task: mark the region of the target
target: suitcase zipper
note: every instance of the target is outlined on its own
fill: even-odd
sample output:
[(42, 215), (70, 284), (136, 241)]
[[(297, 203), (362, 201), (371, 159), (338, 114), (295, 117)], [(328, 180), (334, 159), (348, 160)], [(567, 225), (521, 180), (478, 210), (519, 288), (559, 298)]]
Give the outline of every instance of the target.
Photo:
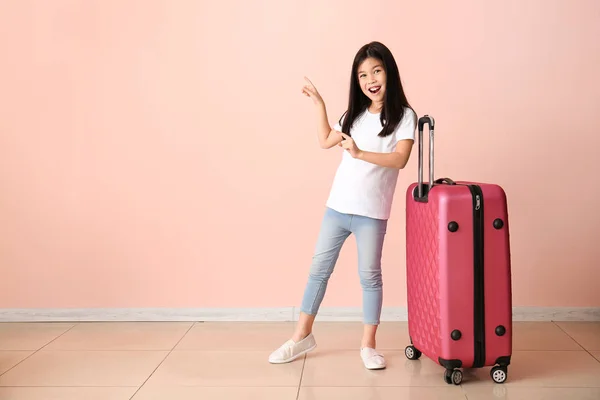
[(484, 246), (483, 205), (483, 196), (481, 188), (477, 185), (468, 185), (473, 197), (473, 207), (474, 257), (474, 359), (473, 368), (479, 368), (484, 366), (486, 357), (485, 352), (485, 318), (484, 295)]

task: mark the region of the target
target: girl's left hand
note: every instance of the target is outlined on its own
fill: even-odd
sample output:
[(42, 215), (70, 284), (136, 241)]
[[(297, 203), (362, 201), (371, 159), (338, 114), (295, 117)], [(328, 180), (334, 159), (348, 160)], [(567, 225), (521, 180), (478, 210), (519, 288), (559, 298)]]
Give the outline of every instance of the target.
[(348, 151), (353, 158), (359, 158), (359, 157), (362, 152), (356, 145), (356, 144), (353, 139), (349, 136), (342, 132), (338, 132), (338, 135), (339, 134), (345, 138), (345, 140), (342, 140), (338, 145)]

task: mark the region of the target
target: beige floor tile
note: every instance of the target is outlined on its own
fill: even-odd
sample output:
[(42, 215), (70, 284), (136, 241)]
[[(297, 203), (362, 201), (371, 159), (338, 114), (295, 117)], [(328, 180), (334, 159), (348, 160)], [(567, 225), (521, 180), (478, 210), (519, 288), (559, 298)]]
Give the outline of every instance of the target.
[(302, 386), (311, 387), (317, 386), (326, 387), (349, 387), (362, 386), (366, 387), (379, 386), (447, 386), (443, 379), (444, 368), (425, 357), (415, 361), (408, 360), (405, 356), (403, 351), (397, 350), (389, 350), (381, 351), (387, 361), (387, 370), (369, 370), (365, 369), (358, 350), (316, 350), (307, 356), (302, 379)]
[(30, 357), (0, 377), (0, 386), (140, 386), (165, 357), (169, 353), (162, 351), (51, 351), (41, 350)]
[(79, 400), (83, 399), (88, 400), (129, 400), (138, 388), (135, 387), (112, 387), (108, 388), (104, 387), (82, 388), (84, 387), (11, 387), (7, 388), (0, 388), (0, 399), (5, 400)]
[[(359, 322), (328, 322), (315, 322), (313, 329), (313, 333), (320, 349), (326, 350), (337, 349), (353, 350), (360, 348), (363, 330), (363, 324)], [(382, 322), (378, 328), (377, 335), (377, 348), (381, 350), (387, 349), (398, 350), (403, 350), (410, 342), (408, 332), (408, 327), (406, 322)]]
[(263, 351), (198, 351), (176, 350), (171, 353), (147, 382), (150, 387), (167, 385), (174, 386), (244, 386), (250, 387), (265, 386), (277, 387), (286, 386), (290, 387), (299, 385), (304, 359), (299, 359), (292, 363), (276, 365), (268, 364), (268, 353)]
[[(515, 351), (508, 369), (508, 380), (501, 386), (554, 387), (593, 387), (600, 388), (600, 364), (587, 351)], [(468, 369), (464, 371), (463, 387), (491, 386), (497, 385), (490, 377), (490, 367), (479, 369)]]
[(600, 351), (600, 322), (557, 322), (556, 324), (559, 326), (576, 341), (587, 350), (594, 351)]
[(292, 336), (294, 329), (294, 323), (288, 322), (258, 323), (250, 322), (206, 322), (196, 324), (185, 336), (177, 346), (176, 350), (262, 350), (271, 352), (276, 349)]
[(463, 385), (463, 389), (467, 396), (468, 400), (568, 400), (596, 400), (600, 399), (600, 388), (575, 388), (515, 387), (495, 384), (487, 386), (475, 386)]
[(193, 323), (188, 322), (88, 322), (79, 324), (46, 347), (45, 350), (171, 350), (190, 328)]
[(301, 387), (298, 400), (396, 400), (400, 399), (405, 400), (467, 400), (460, 387), (455, 385), (443, 387)]
[(74, 323), (0, 323), (0, 350), (38, 350), (61, 335), (68, 330), (73, 327)]
[[(160, 323), (85, 323), (77, 324), (55, 323), (0, 323), (0, 351), (0, 373), (0, 399), (94, 399), (113, 400), (128, 399), (155, 369), (161, 364), (141, 390), (135, 395), (134, 400), (183, 399), (295, 399), (298, 385), (302, 384), (299, 398), (303, 400), (332, 399), (442, 399), (472, 399), (585, 400), (600, 399), (600, 323), (576, 322), (514, 322), (514, 354), (505, 385), (494, 384), (489, 375), (490, 368), (466, 370), (462, 387), (447, 385), (443, 380), (443, 368), (425, 357), (417, 361), (407, 360), (402, 350), (409, 342), (406, 322), (382, 322), (378, 332), (378, 347), (386, 357), (388, 368), (379, 372), (364, 369), (358, 350), (362, 333), (362, 323), (317, 321), (313, 330), (319, 347), (304, 359), (281, 365), (268, 364), (268, 355), (292, 334), (295, 323), (230, 322), (200, 323), (196, 324), (172, 322)], [(177, 349), (167, 356), (168, 351), (181, 339)], [(33, 351), (45, 346), (42, 350), (32, 355)], [(144, 349), (161, 351), (135, 351)]]
[(175, 386), (155, 387), (143, 386), (132, 400), (196, 400), (200, 399), (213, 400), (221, 399), (227, 400), (296, 400), (298, 390), (297, 386), (289, 387), (191, 387)]
[(552, 322), (513, 322), (513, 350), (517, 351), (522, 350), (583, 350), (581, 346), (568, 336), (562, 329)]
[(28, 351), (0, 351), (0, 374), (4, 373), (13, 367), (33, 353), (34, 352)]

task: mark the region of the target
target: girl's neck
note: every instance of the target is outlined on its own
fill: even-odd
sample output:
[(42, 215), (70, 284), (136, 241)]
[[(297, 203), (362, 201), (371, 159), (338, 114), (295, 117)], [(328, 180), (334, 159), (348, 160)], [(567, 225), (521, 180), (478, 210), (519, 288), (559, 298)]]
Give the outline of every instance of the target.
[(372, 102), (368, 108), (368, 111), (373, 114), (379, 114), (383, 108), (383, 102), (381, 103), (374, 103)]

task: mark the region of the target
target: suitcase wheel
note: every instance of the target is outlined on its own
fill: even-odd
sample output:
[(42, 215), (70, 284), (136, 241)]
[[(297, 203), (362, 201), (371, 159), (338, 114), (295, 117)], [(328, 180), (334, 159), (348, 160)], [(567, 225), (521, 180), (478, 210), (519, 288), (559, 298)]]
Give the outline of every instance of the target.
[(421, 357), (422, 353), (412, 345), (410, 345), (405, 348), (405, 354), (408, 359), (413, 360), (417, 360)]
[(491, 369), (490, 374), (495, 383), (503, 383), (506, 381), (507, 377), (507, 367), (505, 366), (496, 366)]
[(446, 369), (444, 375), (444, 380), (447, 384), (451, 384), (460, 385), (462, 381), (463, 375), (461, 371), (457, 369), (454, 370), (450, 369)]

